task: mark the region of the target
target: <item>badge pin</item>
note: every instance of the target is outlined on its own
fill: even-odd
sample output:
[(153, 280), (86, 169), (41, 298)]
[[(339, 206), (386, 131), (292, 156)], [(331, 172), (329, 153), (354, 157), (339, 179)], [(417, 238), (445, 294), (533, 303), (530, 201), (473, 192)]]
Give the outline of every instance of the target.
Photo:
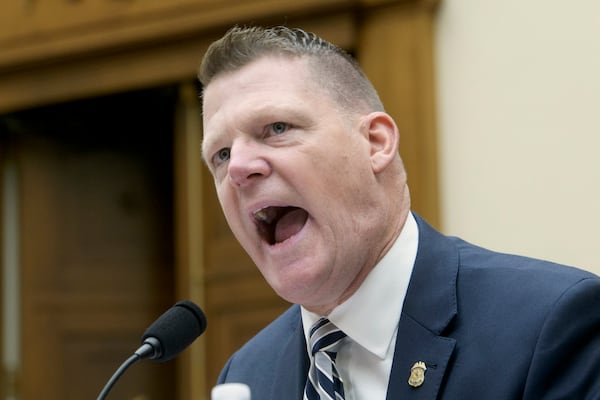
[(419, 361), (412, 366), (410, 376), (408, 380), (409, 385), (413, 387), (419, 387), (423, 384), (425, 377), (425, 372), (427, 369), (425, 362)]

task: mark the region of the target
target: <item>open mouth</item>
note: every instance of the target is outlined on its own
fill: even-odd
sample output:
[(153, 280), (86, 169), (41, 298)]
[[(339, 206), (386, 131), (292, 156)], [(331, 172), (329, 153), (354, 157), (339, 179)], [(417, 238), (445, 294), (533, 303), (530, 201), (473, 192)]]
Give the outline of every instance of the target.
[(264, 240), (271, 245), (283, 242), (298, 233), (305, 224), (309, 214), (304, 209), (297, 207), (289, 206), (287, 207), (266, 207), (257, 211), (253, 214), (258, 227), (259, 233)]

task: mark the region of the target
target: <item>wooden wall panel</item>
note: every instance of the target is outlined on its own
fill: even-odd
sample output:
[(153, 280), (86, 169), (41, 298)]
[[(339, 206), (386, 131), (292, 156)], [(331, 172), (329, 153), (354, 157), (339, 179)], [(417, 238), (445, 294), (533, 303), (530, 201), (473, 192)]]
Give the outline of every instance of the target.
[[(30, 65), (4, 70), (0, 67), (0, 113), (5, 113), (20, 109), (38, 106), (80, 98), (105, 95), (119, 91), (132, 90), (177, 82), (186, 82), (194, 79), (202, 56), (209, 44), (218, 37), (218, 33), (210, 32), (198, 35), (181, 37), (174, 41), (160, 41), (149, 47), (143, 46), (122, 49), (118, 47), (109, 52), (75, 59), (58, 59), (38, 67)], [(346, 12), (339, 14), (315, 17), (298, 21), (301, 25), (322, 35), (333, 42), (345, 47), (350, 46), (355, 42), (354, 15)], [(3, 57), (0, 45), (0, 65)]]
[(206, 336), (214, 330), (212, 316), (206, 307), (205, 294), (206, 283), (205, 278), (205, 255), (207, 243), (204, 239), (206, 232), (204, 223), (206, 210), (202, 184), (204, 179), (203, 164), (200, 153), (202, 132), (200, 103), (195, 85), (190, 81), (181, 83), (178, 90), (178, 102), (175, 116), (174, 139), (174, 180), (175, 220), (174, 233), (175, 237), (176, 285), (176, 295), (178, 299), (189, 299), (199, 305), (207, 315), (208, 320), (207, 333), (194, 343), (187, 352), (178, 357), (179, 371), (177, 382), (180, 399), (193, 399), (200, 398), (199, 393), (207, 393), (206, 370)]
[(433, 50), (432, 28), (435, 2), (429, 1), (387, 6), (370, 10), (362, 15), (358, 44), (356, 50), (359, 62), (377, 89), (388, 113), (392, 115), (399, 126), (400, 134), (400, 142), (399, 149), (407, 170), (413, 208), (435, 226), (439, 226), (439, 203), (436, 125), (436, 115), (434, 93)]
[(204, 30), (210, 30), (245, 21), (249, 22), (274, 16), (287, 17), (337, 8), (347, 7), (353, 3), (349, 0), (305, 0), (301, 2), (290, 0), (149, 0), (77, 0), (22, 0), (4, 3), (0, 19), (0, 71), (26, 64), (43, 62), (49, 58), (69, 57), (74, 54), (113, 47), (131, 46), (167, 38), (177, 39)]

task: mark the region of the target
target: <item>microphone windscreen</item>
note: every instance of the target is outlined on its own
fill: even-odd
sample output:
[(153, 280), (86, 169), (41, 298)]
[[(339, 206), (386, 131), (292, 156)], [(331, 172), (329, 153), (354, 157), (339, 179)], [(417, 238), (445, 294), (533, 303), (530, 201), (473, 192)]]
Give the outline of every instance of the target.
[(205, 331), (207, 324), (206, 318), (202, 310), (194, 303), (186, 300), (177, 303), (158, 318), (144, 333), (142, 337), (142, 344), (150, 337), (157, 339), (161, 346), (160, 352), (151, 358), (160, 361), (166, 361), (171, 359), (188, 346)]

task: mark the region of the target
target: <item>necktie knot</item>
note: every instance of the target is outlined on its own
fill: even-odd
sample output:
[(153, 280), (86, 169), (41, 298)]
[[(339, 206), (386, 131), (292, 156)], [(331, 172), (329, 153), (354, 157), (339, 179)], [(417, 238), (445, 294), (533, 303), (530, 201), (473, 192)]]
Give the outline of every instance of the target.
[(347, 335), (338, 328), (326, 318), (322, 318), (313, 325), (310, 331), (309, 344), (310, 344), (311, 352), (313, 356), (320, 351), (324, 351), (330, 353), (335, 353), (340, 348), (341, 342)]
[(341, 331), (326, 318), (322, 318), (311, 327), (309, 338), (309, 345), (313, 357), (305, 390), (305, 400), (331, 399), (344, 400), (344, 395), (343, 385), (335, 364), (337, 352), (346, 334)]

